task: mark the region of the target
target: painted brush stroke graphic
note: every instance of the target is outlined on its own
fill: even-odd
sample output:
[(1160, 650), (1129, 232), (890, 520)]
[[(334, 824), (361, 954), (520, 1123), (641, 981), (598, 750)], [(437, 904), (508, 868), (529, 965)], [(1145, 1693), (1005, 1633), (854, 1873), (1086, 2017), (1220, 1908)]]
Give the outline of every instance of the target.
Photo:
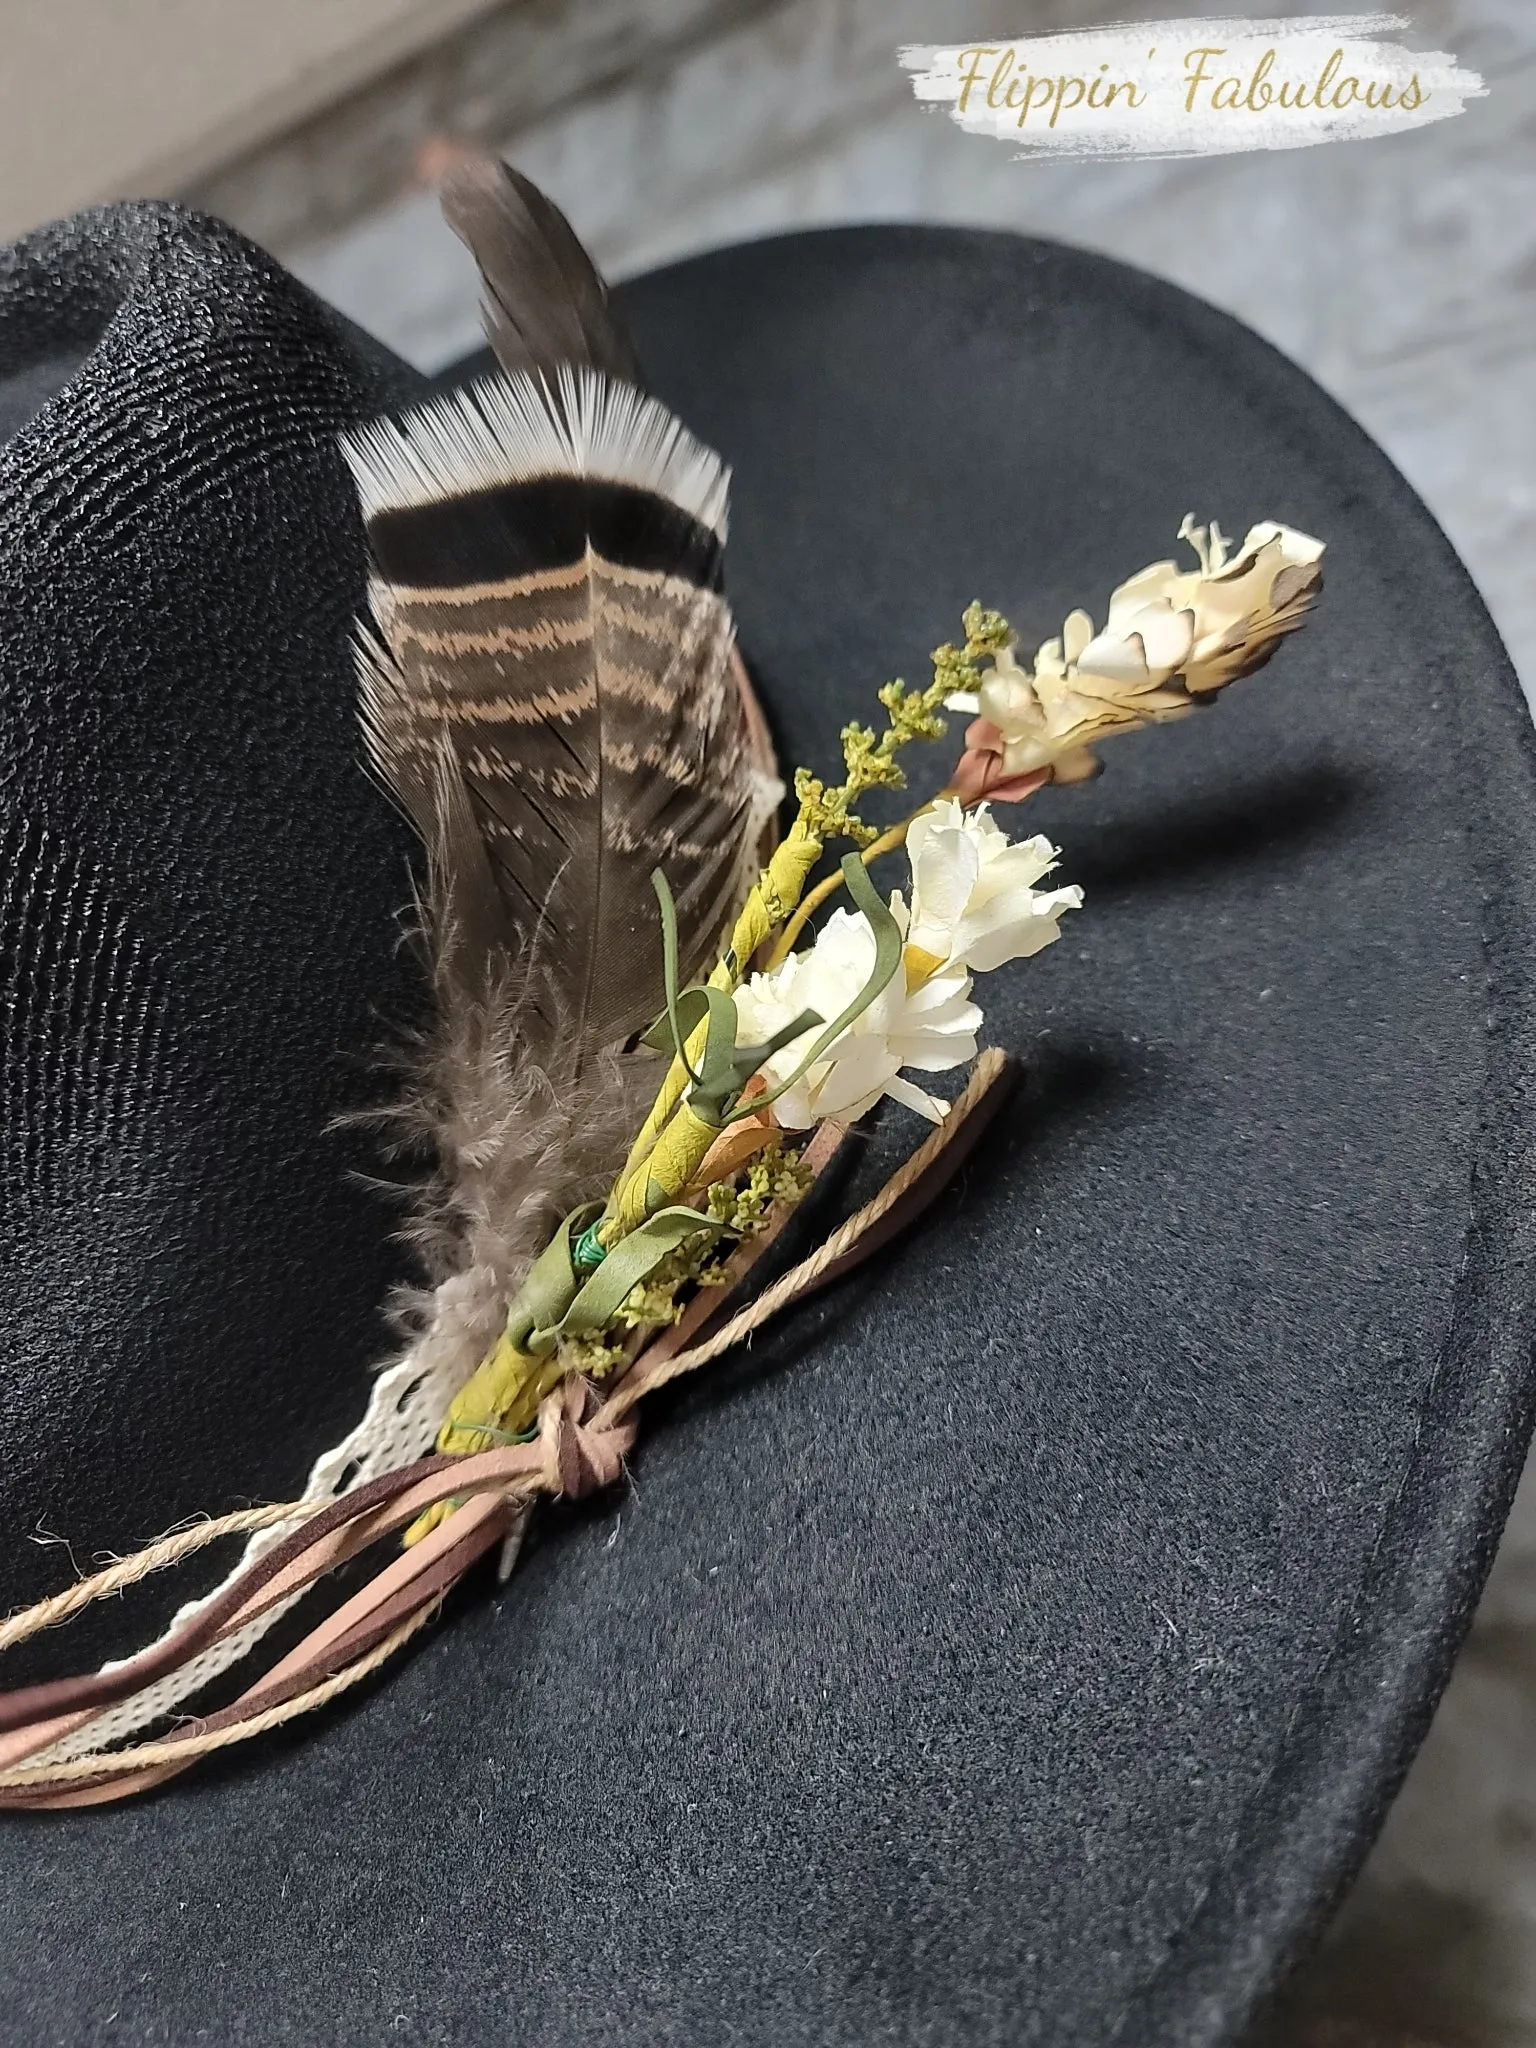
[(1413, 51), (1392, 38), (1413, 26), (1403, 15), (1375, 13), (1258, 20), (1189, 18), (1017, 38), (981, 38), (956, 46), (910, 46), (899, 51), (919, 102), (945, 110), (963, 129), (1010, 143), (1019, 156), (1177, 157), (1290, 148), (1375, 137), (1449, 118), (1487, 90), (1479, 75), (1458, 65), (1451, 53)]

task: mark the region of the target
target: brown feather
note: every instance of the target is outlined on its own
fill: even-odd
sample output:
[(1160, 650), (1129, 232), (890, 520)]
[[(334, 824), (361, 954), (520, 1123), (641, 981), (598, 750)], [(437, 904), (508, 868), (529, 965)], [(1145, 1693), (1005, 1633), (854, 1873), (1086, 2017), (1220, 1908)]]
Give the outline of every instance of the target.
[(563, 364), (588, 365), (618, 379), (638, 384), (639, 374), (633, 351), (611, 305), (607, 288), (562, 212), (529, 179), (487, 153), (456, 148), (438, 187), (445, 219), (474, 256), (483, 278), (482, 310), (488, 338), (501, 366), (511, 374), (526, 372), (550, 377)]
[[(429, 851), (431, 923), (443, 977), (481, 995), (513, 960), (522, 972), (524, 1032), (540, 1055), (560, 1018), (585, 1054), (620, 1041), (650, 1023), (662, 1004), (660, 921), (650, 877), (660, 867), (676, 900), (683, 971), (697, 970), (747, 885), (766, 796), (760, 741), (738, 681), (729, 611), (715, 587), (719, 534), (691, 511), (645, 486), (581, 473), (581, 464), (623, 470), (632, 441), (697, 509), (723, 520), (724, 471), (656, 403), (587, 376), (548, 396), (525, 378), (506, 388), (538, 417), (542, 441), (518, 451), (510, 427), (454, 497), (406, 505), (404, 450), (444, 449), (458, 462), (471, 433), (488, 434), (493, 398), (449, 402), (354, 444), (376, 562), (372, 631), (363, 655), (363, 715), (372, 763), (418, 829)], [(496, 470), (537, 468), (563, 448), (566, 476), (489, 480)], [(532, 536), (521, 525), (542, 513), (547, 524)]]
[(676, 900), (683, 974), (704, 970), (756, 871), (763, 826), (779, 795), (765, 729), (740, 663), (718, 577), (725, 525), (726, 470), (657, 403), (614, 377), (630, 360), (598, 279), (562, 217), (516, 174), (482, 162), (453, 171), (445, 203), (486, 273), (488, 327), (509, 373), (348, 439), (374, 560), (370, 621), (360, 640), (362, 714), (370, 764), (421, 835), (428, 857), (422, 921), (437, 989), (437, 1021), (412, 1060), (413, 1082), (395, 1117), (407, 1149), (436, 1155), (418, 1200), (416, 1232), (437, 1291), (416, 1305), (428, 1343), (473, 1353), (560, 1215), (607, 1190), (658, 1079), (654, 1057), (628, 1048), (663, 1007), (661, 923), (650, 877), (660, 867)]
[(661, 867), (677, 901), (684, 972), (698, 969), (742, 892), (748, 837), (762, 810), (733, 666), (731, 620), (721, 599), (678, 578), (624, 568), (593, 553), (577, 565), (499, 586), (496, 596), (465, 605), (456, 593), (395, 591), (385, 603), (391, 666), (376, 670), (367, 713), (373, 760), (424, 833), (432, 860), (434, 925), (443, 962), (473, 988), (495, 978), (495, 953), (526, 964), (525, 1029), (542, 1045), (559, 1016), (594, 1050), (634, 1034), (662, 1005), (660, 921), (650, 873)]

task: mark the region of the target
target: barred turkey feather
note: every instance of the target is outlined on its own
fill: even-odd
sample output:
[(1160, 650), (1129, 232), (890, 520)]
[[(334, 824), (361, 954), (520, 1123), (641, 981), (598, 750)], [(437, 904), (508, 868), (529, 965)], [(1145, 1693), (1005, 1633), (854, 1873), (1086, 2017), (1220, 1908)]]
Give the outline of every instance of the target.
[(561, 370), (552, 389), (528, 377), (499, 379), (358, 433), (347, 445), (373, 548), (372, 623), (359, 654), (362, 718), (370, 763), (416, 827), (429, 851), (431, 932), (442, 996), (483, 997), (508, 958), (521, 962), (522, 1037), (536, 1058), (561, 1034), (573, 1034), (582, 1057), (635, 1034), (662, 1006), (660, 929), (650, 872), (661, 866), (677, 900), (683, 971), (699, 968), (746, 887), (765, 794), (761, 760), (733, 662), (733, 622), (718, 586), (726, 512), (727, 472), (659, 403), (587, 370)]
[(420, 920), (434, 981), (437, 1013), (394, 1121), (408, 1148), (434, 1156), (413, 1225), (435, 1291), (413, 1303), (421, 1341), (480, 1343), (479, 1318), (505, 1304), (560, 1215), (607, 1190), (658, 1080), (655, 1058), (632, 1047), (663, 1006), (661, 927), (650, 874), (664, 871), (676, 902), (682, 972), (705, 969), (755, 873), (762, 827), (780, 793), (720, 587), (728, 488), (726, 467), (660, 404), (617, 374), (632, 365), (599, 282), (564, 219), (523, 179), (483, 167), (450, 171), (444, 203), (485, 274), (488, 329), (503, 367), (492, 379), (351, 435), (342, 444), (358, 490), (371, 552), (370, 615), (359, 635), (361, 715), (369, 765), (420, 835), (427, 857)]

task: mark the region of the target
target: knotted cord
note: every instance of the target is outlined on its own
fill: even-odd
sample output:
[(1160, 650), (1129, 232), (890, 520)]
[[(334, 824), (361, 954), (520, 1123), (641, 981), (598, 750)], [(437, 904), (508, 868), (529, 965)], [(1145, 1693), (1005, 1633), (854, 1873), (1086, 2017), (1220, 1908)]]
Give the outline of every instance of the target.
[[(537, 1494), (576, 1499), (611, 1484), (621, 1475), (637, 1429), (631, 1413), (641, 1398), (746, 1342), (766, 1321), (857, 1265), (923, 1210), (959, 1168), (1000, 1101), (1011, 1062), (991, 1048), (978, 1058), (966, 1087), (942, 1123), (872, 1198), (813, 1251), (710, 1335), (707, 1312), (655, 1340), (604, 1401), (581, 1379), (571, 1375), (543, 1399), (534, 1440), (461, 1457), (431, 1456), (334, 1500), (308, 1500), (248, 1509), (180, 1530), (0, 1623), (0, 1649), (12, 1647), (225, 1535), (296, 1521), (295, 1531), (236, 1577), (182, 1630), (156, 1649), (104, 1671), (0, 1694), (0, 1805), (33, 1807), (97, 1803), (151, 1788), (203, 1757), (318, 1710), (372, 1675), (429, 1622), (465, 1571), (513, 1530)], [(179, 1663), (317, 1581), (341, 1563), (444, 1501), (455, 1507), (420, 1543), (400, 1553), (236, 1702), (170, 1736), (50, 1762), (44, 1751)]]

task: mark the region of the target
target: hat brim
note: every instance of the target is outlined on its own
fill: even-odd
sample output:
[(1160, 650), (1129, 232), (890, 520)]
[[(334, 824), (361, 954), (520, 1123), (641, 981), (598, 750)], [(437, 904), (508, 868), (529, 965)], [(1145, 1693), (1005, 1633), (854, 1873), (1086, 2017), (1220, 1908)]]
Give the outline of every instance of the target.
[(1109, 746), (1100, 782), (1044, 794), (1006, 821), (1050, 833), (1087, 902), (1056, 948), (986, 984), (987, 1037), (1020, 1055), (1027, 1078), (960, 1182), (898, 1247), (669, 1404), (644, 1437), (626, 1493), (556, 1518), (500, 1595), (481, 1587), (374, 1695), (324, 1726), (121, 1811), (8, 1825), (0, 1903), (8, 1975), (33, 2028), (84, 2040), (113, 2012), (122, 2038), (375, 2041), (404, 2013), (402, 2037), (449, 2042), (1218, 2042), (1234, 2033), (1359, 1860), (1439, 1693), (1500, 1525), (1531, 1423), (1533, 771), (1528, 713), (1485, 611), (1443, 536), (1388, 460), (1312, 382), (1240, 325), (1169, 286), (1097, 257), (1009, 236), (911, 228), (800, 235), (702, 257), (625, 288), (623, 300), (655, 386), (736, 468), (728, 582), (750, 663), (787, 761), (834, 762), (839, 728), (892, 673), (915, 678), (973, 596), (1007, 611), (1030, 642), (1173, 544), (1181, 516), (1282, 520), (1327, 540), (1328, 589), (1312, 625), (1208, 714)]

